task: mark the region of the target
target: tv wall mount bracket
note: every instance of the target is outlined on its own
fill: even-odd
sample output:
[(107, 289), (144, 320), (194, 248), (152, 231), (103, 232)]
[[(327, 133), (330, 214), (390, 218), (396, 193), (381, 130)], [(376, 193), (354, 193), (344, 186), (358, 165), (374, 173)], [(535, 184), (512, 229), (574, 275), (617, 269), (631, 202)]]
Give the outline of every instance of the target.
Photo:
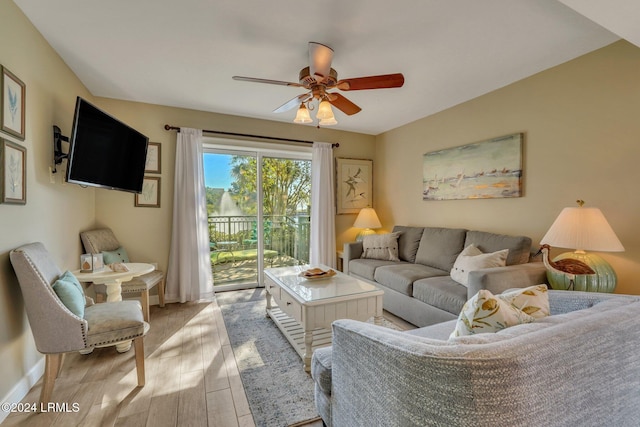
[(57, 173), (56, 165), (61, 164), (63, 160), (68, 158), (68, 153), (62, 153), (62, 141), (69, 142), (69, 137), (62, 135), (61, 130), (57, 125), (53, 125), (53, 137), (54, 159), (54, 163), (52, 173)]

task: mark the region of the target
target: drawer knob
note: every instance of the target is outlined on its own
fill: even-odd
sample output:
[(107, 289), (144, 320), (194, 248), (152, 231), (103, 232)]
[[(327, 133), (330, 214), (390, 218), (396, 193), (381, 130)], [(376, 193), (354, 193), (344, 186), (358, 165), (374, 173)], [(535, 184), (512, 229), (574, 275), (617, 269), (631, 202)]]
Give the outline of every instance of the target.
[(287, 306), (293, 304), (290, 302), (286, 302), (286, 304)]

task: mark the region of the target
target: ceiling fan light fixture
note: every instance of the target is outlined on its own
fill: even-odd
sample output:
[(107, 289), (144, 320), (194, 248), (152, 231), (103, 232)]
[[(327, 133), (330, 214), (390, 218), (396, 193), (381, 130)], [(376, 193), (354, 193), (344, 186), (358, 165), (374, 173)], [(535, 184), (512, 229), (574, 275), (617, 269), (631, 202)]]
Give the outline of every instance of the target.
[(313, 122), (312, 121), (309, 112), (304, 103), (302, 103), (297, 111), (296, 116), (294, 120), (294, 123), (304, 124)]
[(325, 99), (323, 99), (319, 104), (318, 111), (316, 117), (317, 118), (321, 120), (324, 120), (331, 119), (335, 121), (335, 118), (329, 101)]
[(336, 117), (330, 117), (332, 118), (325, 119), (321, 119), (319, 122), (319, 126), (329, 126), (334, 125), (338, 123), (335, 118)]

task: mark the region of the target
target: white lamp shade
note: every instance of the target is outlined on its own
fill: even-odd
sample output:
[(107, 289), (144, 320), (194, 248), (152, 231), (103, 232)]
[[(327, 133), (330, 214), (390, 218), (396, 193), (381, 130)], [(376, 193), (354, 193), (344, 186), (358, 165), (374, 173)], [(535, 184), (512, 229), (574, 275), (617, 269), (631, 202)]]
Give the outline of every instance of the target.
[(359, 213), (353, 225), (356, 228), (361, 228), (370, 229), (381, 228), (382, 226), (374, 209), (369, 207), (367, 208), (362, 208)]
[(304, 104), (301, 104), (297, 112), (296, 116), (294, 120), (295, 123), (311, 123), (312, 121), (308, 110)]
[(624, 251), (624, 248), (599, 208), (571, 207), (562, 209), (560, 214), (542, 239), (540, 244), (547, 244), (554, 247), (607, 252), (619, 252)]
[(320, 102), (318, 107), (318, 111), (316, 117), (317, 118), (321, 120), (330, 119), (334, 119), (334, 115), (331, 106), (331, 104), (325, 99)]
[(322, 119), (319, 121), (319, 125), (324, 126), (329, 126), (334, 125), (338, 123), (336, 119), (332, 117), (333, 118), (326, 119)]

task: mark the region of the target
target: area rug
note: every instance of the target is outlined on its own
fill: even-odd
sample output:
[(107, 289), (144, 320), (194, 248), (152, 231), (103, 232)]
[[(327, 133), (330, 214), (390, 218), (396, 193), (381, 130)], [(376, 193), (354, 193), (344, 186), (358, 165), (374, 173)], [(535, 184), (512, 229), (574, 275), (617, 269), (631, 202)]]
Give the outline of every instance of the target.
[[(266, 317), (266, 302), (264, 289), (223, 292), (216, 294), (217, 302), (221, 309), (240, 375), (256, 426), (261, 427), (278, 427), (289, 426), (318, 418), (314, 403), (313, 380), (303, 369), (302, 360), (291, 346), (271, 319)], [(386, 319), (385, 326), (394, 327)]]
[(281, 427), (288, 426), (318, 417), (314, 402), (313, 381), (303, 368), (301, 359), (272, 321), (266, 317), (266, 301), (263, 289), (217, 293), (216, 298), (222, 312), (230, 342), (256, 427)]

